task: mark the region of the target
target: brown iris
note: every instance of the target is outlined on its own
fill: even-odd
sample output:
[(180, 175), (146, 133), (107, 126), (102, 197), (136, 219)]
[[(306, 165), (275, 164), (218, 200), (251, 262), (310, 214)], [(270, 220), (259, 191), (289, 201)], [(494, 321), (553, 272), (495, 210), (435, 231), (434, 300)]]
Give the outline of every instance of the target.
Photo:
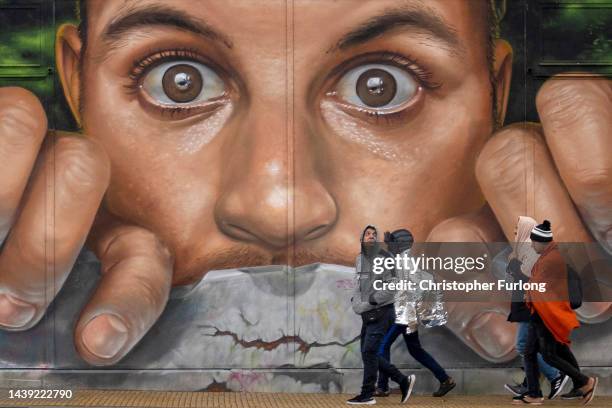
[(162, 79), (162, 83), (165, 94), (172, 100), (175, 102), (184, 103), (193, 101), (200, 93), (203, 87), (203, 79), (199, 71), (191, 65), (185, 64), (177, 64), (168, 69), (164, 74)]
[(364, 104), (371, 107), (380, 107), (388, 104), (395, 97), (397, 89), (397, 84), (393, 76), (388, 72), (381, 69), (373, 68), (362, 73), (359, 77), (356, 84), (356, 90), (357, 94)]

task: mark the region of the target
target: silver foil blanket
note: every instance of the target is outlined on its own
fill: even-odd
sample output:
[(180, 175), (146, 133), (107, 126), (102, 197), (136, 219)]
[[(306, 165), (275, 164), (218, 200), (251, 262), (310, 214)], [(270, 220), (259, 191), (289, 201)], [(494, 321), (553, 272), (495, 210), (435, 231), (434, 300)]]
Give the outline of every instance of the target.
[(434, 327), (446, 324), (447, 320), (447, 312), (444, 307), (443, 297), (441, 291), (425, 290), (421, 290), (419, 284), (422, 280), (434, 280), (433, 275), (420, 269), (413, 273), (407, 269), (403, 269), (398, 272), (398, 277), (407, 281), (413, 282), (416, 289), (404, 291), (399, 294), (396, 299), (395, 306), (396, 316), (395, 323), (407, 326), (406, 333), (410, 333), (415, 332), (420, 324), (426, 327)]

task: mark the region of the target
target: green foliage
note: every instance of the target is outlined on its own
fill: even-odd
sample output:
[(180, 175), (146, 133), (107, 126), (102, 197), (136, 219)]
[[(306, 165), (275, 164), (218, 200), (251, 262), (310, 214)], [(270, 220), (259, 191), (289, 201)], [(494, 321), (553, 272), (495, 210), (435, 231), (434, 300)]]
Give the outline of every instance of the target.
[(542, 17), (543, 39), (546, 46), (544, 50), (544, 57), (556, 60), (574, 60), (599, 63), (612, 63), (612, 39), (610, 35), (612, 24), (612, 2), (606, 5), (596, 1), (588, 0), (575, 4), (564, 4), (560, 7), (545, 9)]
[(17, 0), (0, 0), (0, 69), (0, 86), (19, 86), (30, 90), (38, 96), (46, 109), (50, 127), (65, 129), (75, 129), (75, 125), (64, 99), (57, 79), (53, 72), (55, 68), (54, 45), (56, 27), (65, 22), (74, 22), (74, 0), (48, 0), (39, 8), (33, 7), (30, 3)]

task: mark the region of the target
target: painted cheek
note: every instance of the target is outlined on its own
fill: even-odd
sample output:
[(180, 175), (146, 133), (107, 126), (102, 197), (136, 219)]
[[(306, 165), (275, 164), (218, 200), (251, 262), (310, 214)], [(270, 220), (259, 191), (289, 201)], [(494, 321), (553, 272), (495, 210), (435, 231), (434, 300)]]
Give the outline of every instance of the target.
[(233, 111), (233, 104), (228, 104), (220, 109), (209, 117), (187, 128), (181, 137), (177, 145), (177, 152), (180, 154), (190, 155), (196, 153), (213, 140), (216, 135), (221, 131)]
[(360, 144), (373, 154), (390, 161), (398, 161), (401, 157), (397, 148), (392, 145), (392, 143), (381, 140), (381, 136), (376, 134), (358, 121), (336, 107), (334, 103), (324, 99), (321, 103), (321, 110), (323, 118), (327, 124), (335, 134), (350, 142)]

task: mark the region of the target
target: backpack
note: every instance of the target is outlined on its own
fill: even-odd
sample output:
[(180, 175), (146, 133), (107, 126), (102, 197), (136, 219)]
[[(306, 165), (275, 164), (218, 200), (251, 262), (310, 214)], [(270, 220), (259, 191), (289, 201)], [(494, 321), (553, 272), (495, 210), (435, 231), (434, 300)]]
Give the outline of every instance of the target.
[(572, 309), (577, 309), (582, 305), (583, 297), (583, 290), (580, 276), (578, 274), (570, 265), (566, 265), (567, 269), (568, 289), (569, 299), (570, 305)]

